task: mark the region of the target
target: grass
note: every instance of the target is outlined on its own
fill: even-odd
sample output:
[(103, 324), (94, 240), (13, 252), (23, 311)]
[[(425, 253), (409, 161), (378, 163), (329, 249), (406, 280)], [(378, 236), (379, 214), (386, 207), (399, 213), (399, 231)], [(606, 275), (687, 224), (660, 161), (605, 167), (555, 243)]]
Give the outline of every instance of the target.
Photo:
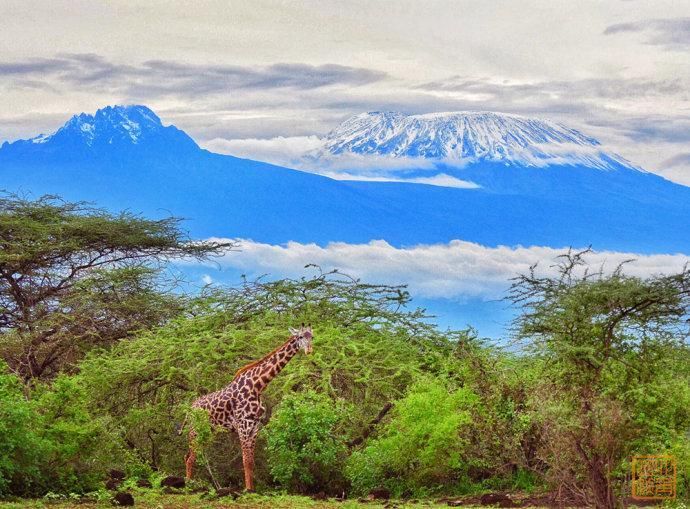
[[(161, 494), (153, 490), (132, 491), (135, 501), (135, 508), (146, 509), (214, 509), (230, 508), (235, 509), (363, 509), (383, 509), (383, 503), (361, 503), (354, 500), (348, 500), (340, 502), (334, 500), (316, 501), (306, 497), (279, 495), (270, 496), (253, 494), (244, 495), (236, 500), (228, 497), (212, 500), (207, 499), (197, 494)], [(78, 509), (113, 508), (113, 504), (104, 495), (100, 501), (90, 501), (74, 499), (47, 499), (8, 501), (0, 502), (0, 509)], [(402, 502), (394, 502), (398, 507), (408, 509), (426, 509), (435, 504), (431, 501), (424, 501), (413, 504)]]
[[(428, 499), (413, 502), (400, 500), (361, 502), (354, 499), (342, 501), (331, 500), (317, 501), (307, 497), (278, 494), (271, 495), (245, 494), (234, 500), (230, 497), (225, 497), (212, 499), (205, 495), (184, 493), (176, 494), (164, 494), (154, 489), (130, 489), (135, 501), (134, 507), (138, 509), (439, 509), (448, 507), (445, 502)], [(115, 507), (111, 501), (112, 493), (103, 491), (86, 498), (49, 496), (41, 499), (0, 500), (0, 509), (98, 509)], [(685, 509), (689, 506), (676, 502), (664, 504), (665, 509)], [(460, 506), (458, 509), (470, 509), (484, 506)], [(526, 509), (545, 509), (534, 506)]]

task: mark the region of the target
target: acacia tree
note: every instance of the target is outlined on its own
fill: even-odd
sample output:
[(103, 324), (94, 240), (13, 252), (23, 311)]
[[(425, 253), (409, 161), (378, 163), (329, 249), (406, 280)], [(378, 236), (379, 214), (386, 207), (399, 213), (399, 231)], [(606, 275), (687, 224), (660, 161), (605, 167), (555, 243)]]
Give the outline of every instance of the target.
[(623, 264), (607, 274), (603, 269), (589, 271), (586, 260), (589, 251), (568, 253), (560, 257), (555, 276), (540, 276), (533, 266), (528, 274), (516, 277), (509, 298), (524, 309), (515, 324), (518, 337), (528, 340), (535, 353), (544, 359), (545, 370), (540, 388), (534, 396), (534, 408), (542, 424), (542, 456), (551, 469), (548, 474), (561, 493), (566, 491), (588, 505), (612, 509), (616, 504), (615, 478), (625, 460), (647, 437), (658, 447), (666, 447), (669, 435), (683, 436), (690, 428), (687, 405), (690, 401), (690, 372), (678, 359), (687, 359), (688, 313), (690, 306), (690, 269), (668, 276), (655, 276), (645, 279), (625, 275)]
[(233, 246), (228, 243), (212, 242), (206, 243), (192, 242), (180, 228), (180, 220), (175, 218), (151, 220), (126, 212), (112, 214), (84, 203), (69, 203), (51, 195), (32, 200), (6, 195), (0, 198), (0, 354), (11, 369), (25, 380), (48, 377), (82, 356), (85, 351), (96, 345), (105, 346), (126, 337), (134, 330), (159, 323), (179, 311), (180, 298), (162, 288), (158, 273), (171, 260), (185, 258), (205, 259), (222, 253)]

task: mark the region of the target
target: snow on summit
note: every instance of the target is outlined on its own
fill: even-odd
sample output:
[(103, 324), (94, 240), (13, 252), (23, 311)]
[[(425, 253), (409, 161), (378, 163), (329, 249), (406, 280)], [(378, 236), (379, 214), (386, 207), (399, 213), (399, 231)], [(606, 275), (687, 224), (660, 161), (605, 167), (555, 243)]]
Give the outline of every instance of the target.
[(81, 113), (73, 116), (61, 127), (51, 134), (42, 134), (27, 140), (18, 140), (11, 143), (7, 142), (2, 145), (1, 149), (6, 157), (17, 157), (20, 153), (28, 155), (41, 153), (48, 154), (60, 154), (63, 158), (72, 159), (97, 154), (118, 157), (137, 152), (139, 156), (159, 151), (172, 157), (180, 153), (198, 149), (196, 143), (187, 135), (174, 126), (164, 126), (158, 116), (149, 107), (138, 105), (121, 106), (117, 105), (98, 109), (95, 114)]
[(82, 137), (87, 144), (91, 145), (97, 137), (124, 138), (136, 144), (143, 131), (157, 130), (163, 127), (159, 118), (152, 110), (144, 106), (134, 105), (136, 106), (110, 106), (100, 109), (93, 115), (82, 113), (74, 116), (61, 128), (52, 135), (47, 137), (43, 135), (31, 140), (35, 143), (44, 143), (54, 136), (72, 134), (76, 134)]
[(315, 159), (328, 160), (350, 155), (392, 158), (421, 158), (461, 164), (483, 160), (499, 161), (527, 166), (563, 165), (576, 164), (608, 170), (617, 165), (631, 166), (628, 162), (616, 155), (604, 152), (598, 141), (576, 130), (555, 122), (492, 112), (451, 112), (408, 115), (397, 112), (370, 112), (357, 115), (345, 121), (326, 136), (322, 147), (311, 154)]

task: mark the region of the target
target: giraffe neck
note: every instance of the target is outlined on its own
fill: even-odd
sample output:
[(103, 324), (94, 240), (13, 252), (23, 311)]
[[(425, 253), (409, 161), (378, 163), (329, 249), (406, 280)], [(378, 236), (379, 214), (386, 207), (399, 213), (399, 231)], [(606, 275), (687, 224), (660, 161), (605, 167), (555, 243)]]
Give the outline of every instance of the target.
[(255, 381), (254, 386), (259, 392), (263, 391), (274, 377), (277, 376), (292, 358), (299, 351), (299, 347), (297, 338), (290, 338), (286, 343), (258, 365), (256, 373), (253, 377)]

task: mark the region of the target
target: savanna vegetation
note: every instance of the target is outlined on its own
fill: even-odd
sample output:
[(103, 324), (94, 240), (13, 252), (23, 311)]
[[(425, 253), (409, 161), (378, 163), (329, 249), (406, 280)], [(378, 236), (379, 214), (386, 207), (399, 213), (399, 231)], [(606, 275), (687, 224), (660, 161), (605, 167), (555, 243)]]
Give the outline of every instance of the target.
[(144, 478), (156, 485), (166, 474), (183, 474), (187, 438), (176, 430), (182, 422), (193, 422), (198, 433), (201, 485), (242, 487), (242, 460), (237, 440), (190, 412), (190, 401), (229, 383), (237, 369), (286, 340), (288, 327), (307, 321), (314, 325), (314, 354), (294, 358), (264, 393), (267, 423), (259, 434), (255, 472), (259, 493), (280, 491), (299, 496), (318, 493), (355, 499), (381, 487), (402, 498), (442, 497), (502, 490), (547, 493), (552, 502), (613, 508), (630, 493), (630, 459), (635, 454), (672, 452), (678, 459), (678, 496), (690, 497), (690, 350), (687, 343), (690, 296), (690, 269), (671, 276), (631, 277), (623, 269), (590, 269), (586, 253), (566, 252), (551, 270), (516, 275), (506, 299), (520, 309), (510, 336), (500, 343), (482, 340), (471, 330), (441, 331), (422, 310), (414, 308), (404, 286), (372, 285), (333, 271), (298, 280), (247, 281), (236, 287), (207, 287), (197, 293), (184, 292), (167, 267), (177, 259), (207, 260), (234, 247), (230, 244), (192, 242), (175, 219), (150, 220), (127, 213), (117, 214), (51, 197), (31, 201), (6, 195), (0, 207), (0, 498), (102, 493), (105, 473), (112, 468), (124, 471), (130, 486)]

